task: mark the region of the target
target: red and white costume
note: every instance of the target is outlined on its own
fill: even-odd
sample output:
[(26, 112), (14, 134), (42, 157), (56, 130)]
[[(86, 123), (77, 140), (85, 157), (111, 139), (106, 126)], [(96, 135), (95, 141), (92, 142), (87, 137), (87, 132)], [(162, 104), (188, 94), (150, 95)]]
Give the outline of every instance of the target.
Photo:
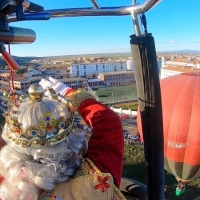
[[(64, 112), (67, 116), (68, 111), (64, 105), (60, 101), (55, 105), (59, 105), (58, 113), (60, 114), (57, 119), (57, 114), (53, 115), (57, 107), (53, 107), (46, 109), (45, 105), (54, 105), (55, 101), (56, 100), (42, 100), (41, 88), (37, 86), (37, 90), (31, 90), (37, 99), (32, 101), (25, 102), (22, 106), (20, 105), (13, 118), (11, 116), (14, 110), (7, 114), (6, 130), (3, 134), (5, 139), (8, 143), (4, 149), (9, 150), (11, 144), (11, 157), (17, 163), (12, 166), (12, 162), (10, 165), (11, 172), (19, 162), (21, 166), (29, 165), (33, 167), (22, 169), (18, 166), (16, 177), (15, 174), (6, 172), (7, 163), (6, 156), (1, 155), (4, 161), (1, 163), (2, 167), (1, 173), (3, 185), (2, 190), (0, 184), (0, 197), (5, 197), (0, 200), (11, 200), (8, 196), (3, 194), (11, 188), (11, 181), (15, 179), (15, 189), (12, 196), (16, 194), (16, 200), (21, 199), (21, 195), (25, 195), (24, 200), (53, 200), (51, 199), (61, 200), (125, 200), (125, 198), (119, 190), (120, 182), (122, 175), (124, 147), (124, 139), (121, 121), (118, 115), (113, 111), (93, 98), (89, 93), (82, 89), (74, 90), (66, 87), (62, 88), (61, 83), (57, 83), (61, 95), (66, 95), (69, 99), (74, 110), (74, 107), (88, 126), (92, 127), (92, 134), (88, 142), (88, 147), (87, 151), (83, 156), (83, 161), (75, 173), (71, 178), (56, 182), (53, 190), (49, 190), (39, 189), (44, 187), (35, 185), (34, 171), (40, 180), (40, 176), (34, 169), (36, 165), (38, 170), (42, 171), (42, 168), (47, 166), (50, 173), (52, 173), (49, 163), (41, 162), (37, 158), (37, 150), (47, 152), (43, 155), (54, 152), (59, 152), (58, 146), (53, 146), (59, 143), (62, 148), (66, 149), (65, 143), (67, 135), (70, 129), (64, 127), (65, 132), (60, 125), (58, 132), (53, 132), (57, 131), (56, 126), (56, 121), (63, 126), (65, 116)], [(59, 172), (62, 167), (62, 156), (61, 163), (54, 164), (54, 157), (49, 157), (50, 161), (53, 159), (52, 163), (58, 176), (57, 178), (63, 177), (62, 174), (66, 176), (65, 171)], [(31, 198), (26, 197), (29, 196), (28, 188), (24, 186), (30, 184), (35, 191), (39, 191), (39, 197), (38, 192), (34, 192)], [(45, 178), (48, 182), (49, 175), (46, 170), (43, 170), (44, 176), (41, 176), (41, 181), (42, 179), (46, 185)], [(49, 141), (53, 142), (50, 148), (45, 148)], [(21, 118), (13, 124), (15, 118), (21, 114)], [(35, 108), (40, 108), (41, 105), (41, 109), (36, 112), (30, 113)], [(38, 125), (30, 120), (37, 118)], [(26, 121), (31, 121), (25, 130)], [(48, 136), (47, 129), (53, 130)], [(40, 111), (43, 110), (43, 112), (40, 120)], [(18, 187), (18, 182), (24, 187)], [(27, 117), (23, 118), (25, 112)], [(7, 178), (3, 177), (5, 172)], [(77, 157), (82, 156), (77, 153)], [(58, 164), (61, 168), (56, 168)], [(45, 161), (46, 156), (42, 157)], [(66, 163), (66, 168), (68, 167)]]
[[(125, 198), (118, 189), (122, 175), (123, 162), (124, 144), (124, 140), (121, 121), (118, 115), (110, 109), (104, 105), (92, 98), (85, 98), (82, 102), (78, 102), (79, 106), (77, 108), (78, 112), (88, 126), (92, 127), (92, 134), (89, 140), (88, 145), (88, 150), (84, 157), (86, 158), (80, 169), (75, 176), (75, 179), (71, 179), (75, 182), (70, 185), (70, 181), (66, 182), (66, 186), (60, 185), (56, 192), (56, 188), (52, 195), (56, 197), (67, 199), (67, 195), (71, 194), (70, 198), (74, 200), (76, 199), (78, 200), (85, 199), (89, 200), (95, 199), (104, 200), (108, 199), (116, 200)], [(66, 95), (70, 97), (70, 93), (77, 93), (73, 90), (70, 90)], [(69, 188), (73, 188), (74, 184), (77, 190), (72, 192)], [(59, 191), (65, 191), (60, 197), (59, 195)], [(84, 180), (84, 177), (88, 177), (88, 181)]]

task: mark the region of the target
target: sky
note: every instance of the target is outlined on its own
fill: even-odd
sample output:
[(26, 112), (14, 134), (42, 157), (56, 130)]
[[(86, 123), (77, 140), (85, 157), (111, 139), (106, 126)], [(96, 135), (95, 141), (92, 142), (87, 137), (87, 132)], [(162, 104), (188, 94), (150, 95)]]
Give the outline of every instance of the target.
[[(129, 16), (116, 16), (102, 17), (104, 16), (53, 18), (42, 21), (31, 21), (13, 22), (8, 25), (12, 26), (31, 29), (35, 31), (36, 35), (36, 40), (30, 44), (15, 44), (11, 45), (11, 54), (17, 56), (50, 56), (73, 55), (85, 54), (108, 53), (113, 53), (130, 52), (130, 35), (135, 34), (132, 17), (128, 15)], [(200, 14), (199, 10), (200, 6), (200, 0), (162, 0), (154, 7), (146, 12), (147, 24), (147, 29), (149, 33), (152, 33), (155, 41), (156, 51), (172, 51), (188, 49), (193, 50), (200, 50)], [(32, 0), (32, 2), (43, 6), (46, 10), (68, 8), (76, 8), (93, 7), (93, 6), (90, 0)], [(132, 0), (97, 0), (96, 2), (102, 7), (109, 7), (128, 6), (132, 5)], [(145, 0), (137, 0), (136, 3), (143, 3)]]

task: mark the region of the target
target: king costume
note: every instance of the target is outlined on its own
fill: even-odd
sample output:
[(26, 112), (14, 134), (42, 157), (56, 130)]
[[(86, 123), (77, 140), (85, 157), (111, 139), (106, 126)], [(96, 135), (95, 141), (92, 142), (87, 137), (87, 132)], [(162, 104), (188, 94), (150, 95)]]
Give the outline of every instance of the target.
[[(124, 139), (121, 121), (118, 115), (110, 109), (96, 100), (88, 93), (83, 89), (76, 90), (69, 88), (65, 91), (63, 96), (59, 94), (51, 93), (50, 97), (44, 97), (44, 89), (39, 85), (35, 84), (30, 87), (29, 92), (30, 98), (25, 100), (21, 100), (19, 105), (13, 105), (9, 112), (5, 113), (6, 122), (3, 133), (3, 138), (7, 144), (2, 148), (0, 158), (0, 172), (1, 176), (0, 193), (1, 200), (66, 200), (122, 200), (126, 199), (120, 191), (119, 188), (122, 175), (124, 146)], [(79, 145), (70, 144), (70, 140), (75, 141), (79, 136), (74, 127), (73, 115), (71, 111), (72, 109), (76, 110), (88, 126), (92, 127), (92, 133), (88, 141), (88, 145), (86, 150)], [(59, 145), (64, 144), (61, 148), (64, 148), (65, 142), (69, 149), (70, 161), (68, 165), (69, 158), (64, 157), (65, 152), (56, 154)], [(6, 148), (12, 152), (11, 159), (17, 160), (15, 164), (10, 163), (10, 169), (6, 163), (10, 161), (6, 157)], [(11, 189), (12, 179), (14, 185), (11, 193), (16, 194), (15, 198), (10, 199), (9, 194), (4, 194)], [(53, 186), (44, 187), (40, 182), (48, 185), (49, 177), (53, 178), (52, 184), (57, 183)], [(48, 158), (48, 150), (57, 156), (49, 156), (47, 161), (45, 154)], [(80, 144), (86, 147), (84, 139), (80, 139)], [(72, 165), (75, 166), (72, 170), (67, 168)], [(77, 161), (73, 163), (73, 156)], [(65, 102), (67, 96), (69, 103)], [(57, 114), (53, 114), (57, 108)], [(40, 165), (44, 166), (42, 171)], [(32, 189), (29, 190), (29, 184)], [(47, 108), (45, 104), (48, 103)]]
[(122, 175), (123, 162), (124, 142), (123, 132), (120, 117), (110, 109), (97, 101), (89, 94), (85, 91), (80, 89), (78, 90), (71, 90), (66, 94), (71, 100), (73, 106), (76, 107), (79, 114), (81, 116), (88, 126), (92, 127), (92, 134), (88, 142), (88, 149), (84, 157), (84, 161), (74, 176), (68, 181), (61, 183), (56, 186), (55, 190), (51, 192), (45, 190), (41, 195), (39, 200), (44, 200), (46, 195), (49, 200), (57, 197), (57, 199), (82, 200), (122, 200), (126, 199), (118, 188), (119, 188)]

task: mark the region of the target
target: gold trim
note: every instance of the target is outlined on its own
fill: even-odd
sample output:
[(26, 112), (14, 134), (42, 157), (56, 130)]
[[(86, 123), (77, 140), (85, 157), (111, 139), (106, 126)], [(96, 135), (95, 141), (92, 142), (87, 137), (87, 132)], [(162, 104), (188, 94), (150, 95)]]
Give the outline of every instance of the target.
[[(126, 200), (126, 198), (124, 197), (124, 195), (121, 193), (121, 191), (114, 185), (114, 198), (116, 194), (120, 198), (120, 200)], [(117, 197), (116, 197), (117, 198)], [(118, 199), (117, 200), (118, 200)]]
[(89, 162), (90, 165), (94, 168), (97, 173), (102, 173), (96, 166), (89, 158), (84, 159)]
[(8, 132), (6, 133), (9, 140), (10, 140), (16, 144), (21, 146), (24, 147), (41, 147), (52, 146), (62, 141), (69, 135), (72, 130), (74, 126), (74, 124), (71, 124), (70, 127), (59, 132), (58, 133), (57, 135), (50, 137), (52, 138), (36, 139), (29, 139), (12, 137)]
[[(70, 113), (60, 113), (60, 119), (55, 119), (50, 112), (44, 112), (41, 121), (40, 120), (36, 126), (35, 124), (31, 125), (25, 129), (18, 121), (18, 117), (17, 116), (19, 107), (24, 102), (31, 101), (30, 99), (18, 100), (22, 97), (18, 97), (16, 104), (9, 108), (4, 114), (5, 119), (7, 127), (6, 135), (9, 140), (17, 145), (24, 147), (41, 147), (52, 146), (62, 141), (67, 137), (74, 127), (74, 113), (68, 109), (69, 105), (69, 101), (64, 96), (60, 96), (52, 101), (56, 101), (63, 105)], [(40, 86), (36, 85), (32, 85), (29, 89), (31, 94), (35, 95), (36, 98), (40, 99), (38, 95), (40, 96), (43, 90)], [(69, 115), (65, 121), (63, 116), (61, 116), (65, 114)]]
[[(112, 183), (114, 186), (114, 197), (112, 197), (112, 200), (115, 196), (116, 193), (117, 195), (120, 199), (121, 200), (126, 200), (126, 199), (119, 189), (114, 185), (114, 181), (112, 176), (111, 174), (112, 179)], [(89, 158), (86, 158), (86, 162), (89, 162), (90, 166), (92, 166), (92, 167), (97, 173), (98, 174), (105, 174), (107, 173), (102, 173), (95, 165)]]
[(73, 92), (70, 92), (67, 96), (70, 100), (72, 104), (75, 108), (78, 108), (83, 101), (90, 98), (94, 99), (94, 97), (83, 89), (81, 88)]

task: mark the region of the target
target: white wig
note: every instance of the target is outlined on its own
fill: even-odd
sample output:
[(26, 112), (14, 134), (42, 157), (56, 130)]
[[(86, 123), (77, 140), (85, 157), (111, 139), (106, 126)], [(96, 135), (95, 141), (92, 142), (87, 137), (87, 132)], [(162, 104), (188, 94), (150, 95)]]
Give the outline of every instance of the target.
[[(7, 114), (2, 136), (7, 144), (0, 152), (0, 174), (3, 178), (2, 182), (0, 185), (0, 199), (5, 200), (37, 200), (41, 189), (46, 190), (53, 190), (56, 184), (67, 180), (74, 175), (81, 163), (83, 158), (83, 154), (87, 151), (87, 144), (86, 134), (80, 129), (73, 127), (73, 123), (70, 111), (64, 102), (61, 102), (61, 100), (48, 98), (43, 98), (44, 89), (40, 85), (35, 84), (30, 87), (30, 100), (24, 101), (18, 101)], [(47, 141), (47, 143), (39, 143), (42, 141)]]
[(58, 144), (53, 146), (47, 147), (36, 148), (26, 147), (22, 147), (15, 144), (9, 141), (7, 137), (9, 129), (5, 124), (2, 136), (7, 143), (7, 145), (0, 151), (0, 175), (4, 178), (0, 186), (0, 199), (5, 200), (37, 200), (39, 195), (40, 189), (47, 190), (54, 190), (56, 183), (62, 182), (67, 180), (74, 175), (77, 169), (80, 165), (83, 158), (83, 154), (87, 151), (87, 147), (88, 143), (84, 132), (79, 129), (75, 128), (65, 140)]

